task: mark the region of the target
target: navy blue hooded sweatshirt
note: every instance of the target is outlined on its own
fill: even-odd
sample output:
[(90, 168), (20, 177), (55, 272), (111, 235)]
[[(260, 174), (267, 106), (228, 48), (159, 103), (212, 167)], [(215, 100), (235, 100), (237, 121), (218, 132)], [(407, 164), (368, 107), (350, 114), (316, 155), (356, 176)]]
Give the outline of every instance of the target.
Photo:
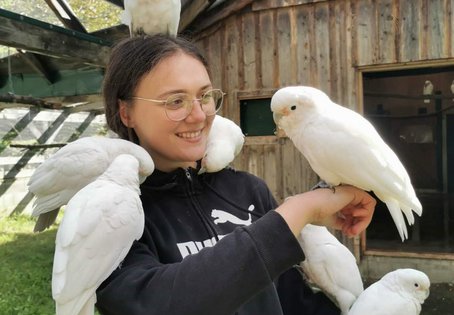
[(216, 173), (197, 174), (197, 169), (189, 168), (166, 173), (156, 170), (141, 186), (141, 195), (145, 216), (145, 228), (142, 238), (134, 243), (129, 253), (121, 265), (97, 290), (97, 308), (102, 315), (271, 315), (292, 314), (328, 315), (340, 313), (330, 300), (322, 293), (314, 294), (306, 284), (298, 270), (292, 267), (304, 259), (304, 255), (296, 239), (281, 216), (273, 211), (277, 205), (265, 183), (255, 176), (228, 168)]

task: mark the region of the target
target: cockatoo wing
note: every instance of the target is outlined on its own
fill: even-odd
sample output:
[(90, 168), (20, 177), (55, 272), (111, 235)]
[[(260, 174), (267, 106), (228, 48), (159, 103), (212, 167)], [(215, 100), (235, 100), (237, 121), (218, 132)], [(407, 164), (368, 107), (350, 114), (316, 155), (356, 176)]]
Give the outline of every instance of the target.
[(379, 283), (374, 283), (362, 293), (352, 306), (348, 314), (352, 315), (414, 315), (419, 314), (418, 307), (410, 300), (406, 299), (402, 296)]
[[(305, 274), (309, 279), (313, 283), (329, 296), (338, 305), (341, 310), (343, 315), (347, 314), (349, 308), (356, 299), (363, 291), (363, 282), (355, 258), (348, 248), (341, 243), (324, 227), (317, 227), (309, 225), (305, 227), (306, 231), (302, 232), (299, 239), (306, 257), (301, 266)], [(307, 227), (319, 230), (314, 233), (308, 232)]]
[[(141, 182), (154, 171), (154, 163), (147, 151), (141, 147), (129, 141), (96, 136), (94, 137), (84, 137), (68, 144), (62, 148), (38, 167), (31, 177), (28, 184), (30, 192), (34, 194), (36, 198), (33, 209), (33, 216), (40, 216), (35, 227), (35, 231), (42, 231), (55, 221), (56, 216), (60, 207), (66, 204), (78, 191), (101, 175), (118, 155), (125, 153), (135, 156), (139, 161), (139, 174)], [(50, 219), (46, 218), (50, 215)]]
[[(77, 315), (81, 309), (92, 309), (94, 305), (85, 305), (93, 302), (97, 287), (116, 269), (128, 252), (134, 240), (141, 237), (144, 227), (144, 219), (142, 205), (139, 197), (138, 182), (132, 187), (128, 182), (122, 182), (122, 177), (125, 172), (117, 172), (115, 180), (101, 178), (86, 186), (75, 195), (68, 204), (65, 210), (65, 214), (57, 232), (52, 281), (52, 294), (57, 306), (57, 315)], [(129, 163), (127, 159), (123, 159), (120, 163)], [(131, 169), (127, 170), (131, 174)]]
[(230, 120), (216, 114), (210, 132), (208, 136), (206, 152), (201, 162), (201, 168), (200, 173), (207, 172), (216, 172), (226, 167), (231, 163), (241, 150), (244, 143), (244, 136), (241, 129), (237, 124)]
[(407, 172), (396, 155), (382, 139), (371, 124), (360, 115), (355, 112), (339, 106), (330, 106), (329, 114), (321, 115), (316, 123), (306, 127), (300, 134), (302, 138), (294, 141), (301, 152), (305, 155), (314, 171), (324, 180), (332, 185), (349, 184), (368, 191), (373, 191), (382, 201), (386, 203), (402, 238), (407, 236), (405, 221), (402, 215), (401, 208), (404, 212), (410, 225), (414, 223), (412, 208), (421, 216), (422, 208), (416, 197)]

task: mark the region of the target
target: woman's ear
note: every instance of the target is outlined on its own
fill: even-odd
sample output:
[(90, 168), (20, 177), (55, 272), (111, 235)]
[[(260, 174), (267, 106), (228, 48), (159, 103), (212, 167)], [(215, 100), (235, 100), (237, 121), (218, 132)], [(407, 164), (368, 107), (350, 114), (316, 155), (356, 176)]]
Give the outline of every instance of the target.
[(129, 128), (133, 128), (134, 126), (132, 118), (131, 120), (130, 111), (131, 111), (130, 106), (126, 101), (120, 100), (119, 101), (119, 110), (120, 118), (122, 122), (125, 126)]

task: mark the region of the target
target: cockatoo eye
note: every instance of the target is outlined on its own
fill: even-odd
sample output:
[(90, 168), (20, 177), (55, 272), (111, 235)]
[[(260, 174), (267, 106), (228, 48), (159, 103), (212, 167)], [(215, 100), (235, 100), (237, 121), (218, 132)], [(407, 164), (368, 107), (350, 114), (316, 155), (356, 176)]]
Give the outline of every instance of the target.
[(419, 285), (418, 283), (414, 283), (414, 285), (416, 288), (420, 286)]
[(289, 108), (293, 111), (294, 110), (296, 110), (297, 106), (296, 105), (293, 105)]

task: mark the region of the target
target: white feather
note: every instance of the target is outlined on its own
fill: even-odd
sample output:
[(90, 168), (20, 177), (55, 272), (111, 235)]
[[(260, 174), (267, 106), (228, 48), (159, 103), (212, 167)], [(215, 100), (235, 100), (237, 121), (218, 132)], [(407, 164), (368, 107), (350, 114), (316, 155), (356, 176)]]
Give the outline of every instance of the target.
[(62, 148), (38, 167), (30, 178), (28, 185), (29, 191), (35, 195), (36, 199), (34, 203), (32, 215), (35, 216), (41, 215), (51, 211), (58, 210), (61, 206), (66, 205), (71, 198), (82, 188), (93, 181), (104, 172), (114, 159), (114, 158), (123, 153), (130, 154), (136, 157), (139, 161), (139, 174), (142, 182), (149, 175), (154, 171), (154, 164), (148, 152), (141, 147), (129, 141), (102, 137), (85, 137), (70, 143)]
[(124, 0), (124, 10), (122, 13), (120, 18), (123, 24), (127, 24), (130, 29), (131, 36), (142, 34), (152, 35), (155, 34), (166, 34), (176, 36), (178, 31), (179, 22), (180, 18), (181, 4), (180, 0)]
[(78, 192), (70, 201), (65, 209), (65, 214), (57, 232), (52, 279), (52, 295), (56, 303), (57, 315), (72, 315), (93, 314), (97, 288), (118, 266), (125, 257), (134, 241), (141, 237), (144, 227), (144, 216), (140, 197), (138, 172), (139, 164), (136, 158), (130, 155), (119, 155), (101, 176)]
[(208, 172), (216, 172), (224, 168), (230, 164), (241, 150), (244, 143), (244, 136), (240, 127), (230, 120), (216, 114), (208, 138), (206, 151), (201, 163), (202, 163), (202, 167), (199, 173)]
[(312, 168), (324, 181), (333, 186), (341, 184), (349, 184), (367, 191), (373, 191), (379, 199), (386, 203), (395, 223), (402, 240), (408, 237), (406, 225), (401, 210), (403, 211), (410, 225), (414, 223), (413, 209), (418, 215), (422, 215), (422, 206), (416, 195), (407, 172), (397, 156), (379, 135), (375, 129), (364, 117), (349, 109), (332, 102), (326, 94), (315, 88), (303, 86), (281, 88), (272, 96), (271, 107), (276, 123), (283, 129), (301, 153), (305, 156)]
[(421, 311), (421, 305), (429, 295), (430, 285), (430, 281), (426, 274), (420, 271), (413, 269), (398, 269), (387, 274), (367, 288), (359, 297), (352, 306), (348, 314), (353, 315), (418, 315)]
[(363, 282), (354, 256), (335, 236), (330, 233), (326, 227), (308, 224), (303, 229), (298, 239), (305, 255), (305, 260), (300, 264), (309, 281), (316, 285), (319, 288), (337, 304), (341, 310), (343, 315), (347, 315), (350, 307), (363, 290)]

